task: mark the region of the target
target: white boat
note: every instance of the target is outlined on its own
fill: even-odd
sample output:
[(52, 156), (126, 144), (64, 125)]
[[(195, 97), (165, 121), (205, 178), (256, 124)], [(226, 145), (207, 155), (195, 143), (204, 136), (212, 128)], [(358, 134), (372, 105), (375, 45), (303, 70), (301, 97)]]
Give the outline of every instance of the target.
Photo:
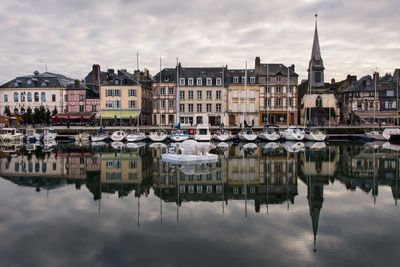
[(96, 134), (91, 136), (91, 141), (94, 142), (105, 142), (107, 140), (108, 136), (107, 134)]
[(40, 141), (35, 141), (37, 142), (29, 142), (25, 145), (26, 151), (30, 152), (35, 151), (38, 147), (42, 146), (41, 145)]
[(85, 132), (81, 133), (77, 134), (79, 135), (75, 135), (75, 141), (78, 142), (86, 142), (90, 140), (91, 136), (89, 133)]
[(305, 143), (305, 147), (311, 150), (321, 150), (326, 148), (326, 146), (325, 142), (320, 141), (314, 142), (316, 141), (308, 141), (306, 142)]
[(26, 129), (25, 139), (27, 143), (34, 143), (38, 141), (40, 141), (40, 134), (36, 132), (36, 129), (30, 128), (28, 129)]
[(169, 150), (169, 153), (160, 155), (163, 161), (170, 163), (186, 165), (203, 164), (210, 163), (218, 161), (218, 156), (214, 154), (210, 154), (209, 151), (211, 147), (211, 143), (200, 143), (194, 140), (186, 140), (176, 148), (176, 153), (171, 153), (171, 150)]
[(126, 134), (125, 132), (121, 130), (118, 130), (114, 132), (111, 136), (111, 140), (115, 142), (120, 142), (126, 139)]
[(270, 142), (266, 143), (263, 147), (263, 149), (268, 151), (272, 151), (279, 148), (280, 147), (279, 143), (275, 142)]
[(122, 142), (116, 141), (111, 143), (112, 148), (119, 150), (123, 149), (124, 147), (124, 143)]
[(210, 133), (209, 126), (205, 124), (199, 124), (196, 129), (196, 132), (194, 138), (197, 141), (210, 141), (212, 137)]
[(52, 151), (57, 144), (57, 143), (54, 139), (52, 140), (43, 141), (43, 150), (41, 151), (45, 152), (49, 152)]
[(0, 137), (3, 142), (15, 141), (22, 142), (24, 137), (24, 136), (20, 131), (15, 128), (2, 128), (0, 132)]
[(266, 125), (263, 130), (258, 136), (261, 140), (268, 141), (276, 141), (280, 139), (281, 137), (280, 133), (279, 128), (278, 126), (270, 125)]
[(160, 142), (165, 141), (168, 137), (168, 136), (164, 131), (160, 130), (159, 131), (151, 132), (149, 136), (149, 139), (154, 142)]
[(284, 148), (290, 153), (297, 153), (305, 150), (305, 144), (302, 142), (286, 141), (284, 144)]
[(398, 128), (387, 128), (382, 132), (382, 136), (383, 136), (388, 139), (385, 140), (388, 140), (396, 142), (400, 140), (400, 129)]
[(218, 141), (224, 142), (229, 141), (233, 139), (232, 133), (224, 129), (220, 129), (214, 134), (213, 138)]
[(292, 141), (299, 141), (303, 140), (305, 136), (304, 131), (298, 128), (292, 126), (283, 131), (283, 137), (285, 140)]
[(107, 144), (103, 141), (93, 141), (92, 139), (91, 146), (94, 147), (98, 147), (106, 145)]
[(384, 134), (378, 131), (376, 131), (372, 130), (374, 131), (369, 131), (365, 133), (365, 136), (373, 140), (382, 141), (386, 141), (390, 139), (390, 135), (386, 133), (387, 134)]
[(187, 140), (189, 137), (189, 135), (185, 132), (181, 130), (178, 129), (178, 130), (171, 131), (170, 135), (169, 136), (170, 139), (175, 142), (181, 142)]
[(132, 132), (126, 136), (126, 140), (129, 142), (136, 142), (143, 141), (146, 137), (146, 136), (143, 132), (137, 131), (133, 131), (135, 132)]
[(41, 138), (43, 142), (54, 141), (56, 139), (57, 135), (57, 134), (53, 128), (43, 128), (43, 131), (41, 135)]
[(306, 129), (305, 132), (305, 140), (319, 142), (325, 141), (326, 137), (326, 134), (322, 131), (318, 129)]
[(254, 133), (252, 129), (248, 128), (249, 129), (244, 129), (239, 132), (238, 135), (239, 139), (242, 141), (250, 141), (248, 142), (254, 141), (256, 140), (258, 136)]
[(388, 141), (386, 142), (383, 144), (382, 143), (382, 148), (385, 149), (391, 150), (394, 151), (400, 151), (400, 145), (396, 144), (393, 144)]

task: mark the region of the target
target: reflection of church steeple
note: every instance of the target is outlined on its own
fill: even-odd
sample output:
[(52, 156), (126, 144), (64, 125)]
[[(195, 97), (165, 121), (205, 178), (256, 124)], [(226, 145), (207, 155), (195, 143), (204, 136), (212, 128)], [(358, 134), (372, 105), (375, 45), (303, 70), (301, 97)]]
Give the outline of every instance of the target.
[(311, 80), (311, 84), (312, 88), (324, 87), (324, 69), (323, 61), (321, 56), (321, 52), (319, 42), (317, 27), (317, 13), (315, 16), (316, 19), (315, 24), (315, 28), (313, 44), (310, 62), (309, 61), (308, 77), (309, 83)]
[(310, 216), (311, 216), (313, 232), (314, 236), (314, 251), (316, 251), (316, 240), (318, 228), (320, 212), (323, 204), (324, 199), (323, 196), (323, 183), (313, 182), (311, 178), (309, 178), (310, 180), (308, 186), (308, 196), (307, 196), (309, 203)]

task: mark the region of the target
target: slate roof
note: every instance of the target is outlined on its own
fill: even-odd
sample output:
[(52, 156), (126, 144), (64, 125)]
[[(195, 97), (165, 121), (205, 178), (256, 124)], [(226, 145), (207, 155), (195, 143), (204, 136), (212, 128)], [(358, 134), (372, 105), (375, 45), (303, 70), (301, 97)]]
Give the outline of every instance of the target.
[[(374, 83), (374, 81), (370, 75), (366, 75), (361, 78), (356, 82), (354, 82), (352, 86), (346, 89), (345, 92), (356, 92), (367, 91), (371, 91), (371, 92), (375, 90)], [(381, 90), (379, 82), (376, 87), (377, 92), (378, 91)], [(370, 81), (368, 85), (368, 80)]]
[(36, 71), (33, 75), (20, 76), (0, 86), (0, 88), (66, 88), (69, 84), (74, 82), (73, 79), (60, 74), (50, 73), (51, 72), (40, 73)]
[(271, 76), (280, 76), (278, 75), (285, 76), (286, 78), (287, 74), (288, 70), (289, 70), (289, 74), (292, 78), (293, 76), (297, 77), (299, 76), (299, 75), (289, 68), (284, 65), (280, 63), (262, 63), (264, 64), (260, 64), (260, 68), (259, 73), (261, 75), (267, 75), (267, 67), (268, 69), (268, 75)]
[(135, 80), (134, 74), (129, 73), (125, 70), (118, 70), (116, 76), (112, 79), (102, 84), (102, 86), (113, 86), (130, 85), (135, 86), (135, 85), (147, 87), (151, 87), (153, 81), (150, 76), (149, 78), (145, 80), (140, 80), (139, 82), (136, 78)]

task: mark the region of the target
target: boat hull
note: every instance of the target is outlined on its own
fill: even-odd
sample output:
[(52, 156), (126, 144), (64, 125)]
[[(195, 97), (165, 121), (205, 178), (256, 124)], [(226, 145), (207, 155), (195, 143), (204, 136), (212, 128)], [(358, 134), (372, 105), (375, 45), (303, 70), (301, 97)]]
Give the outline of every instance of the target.
[(168, 137), (168, 135), (164, 134), (159, 134), (161, 135), (155, 134), (150, 134), (149, 137), (150, 140), (154, 142), (160, 142), (165, 141)]
[(228, 135), (229, 134), (225, 135), (214, 135), (214, 139), (218, 141), (225, 142), (233, 139), (232, 135)]
[(276, 141), (280, 139), (280, 135), (276, 133), (269, 133), (271, 134), (266, 133), (262, 133), (258, 136), (261, 140), (268, 141)]
[(310, 141), (320, 142), (325, 141), (326, 137), (326, 135), (321, 133), (316, 134), (310, 133), (311, 134), (306, 134), (305, 136), (305, 140)]
[(190, 137), (187, 135), (170, 135), (170, 137), (169, 137), (172, 141), (177, 142), (182, 142), (188, 139)]
[(254, 141), (256, 140), (258, 136), (254, 134), (243, 134), (239, 133), (238, 136), (241, 141), (247, 141), (249, 142)]
[(144, 135), (128, 135), (126, 138), (127, 141), (130, 142), (137, 142), (142, 141), (147, 137)]
[(211, 135), (198, 135), (196, 134), (194, 138), (196, 141), (210, 141), (211, 139)]
[(163, 161), (170, 163), (188, 165), (199, 164), (203, 164), (217, 162), (218, 160), (218, 155), (212, 154), (204, 155), (200, 156), (194, 155), (171, 154), (162, 154), (161, 156)]

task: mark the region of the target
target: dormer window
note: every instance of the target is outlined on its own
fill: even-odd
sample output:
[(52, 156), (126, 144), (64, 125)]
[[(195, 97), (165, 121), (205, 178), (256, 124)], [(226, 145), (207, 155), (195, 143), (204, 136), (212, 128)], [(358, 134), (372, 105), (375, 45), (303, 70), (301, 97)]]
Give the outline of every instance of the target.
[(115, 80), (114, 83), (115, 85), (119, 85), (119, 80)]
[(207, 78), (206, 81), (206, 85), (208, 86), (212, 86), (212, 78)]
[(165, 76), (164, 80), (165, 82), (169, 82), (169, 76)]
[(246, 77), (242, 77), (242, 83), (246, 83)]
[(216, 84), (217, 86), (221, 86), (222, 82), (222, 79), (221, 78), (217, 78), (216, 80)]
[(181, 85), (179, 86), (184, 86), (185, 84), (185, 78), (180, 78), (179, 84)]
[(197, 86), (201, 86), (202, 84), (202, 78), (197, 78)]
[(250, 83), (253, 83), (254, 85), (255, 81), (255, 77), (250, 77)]
[(40, 85), (42, 87), (47, 87), (47, 82), (46, 81), (42, 81)]
[(276, 78), (276, 81), (279, 82), (281, 81), (281, 78)]
[(20, 87), (20, 81), (16, 80), (14, 83), (14, 87)]
[(31, 79), (27, 79), (26, 83), (27, 81), (27, 85), (31, 85), (32, 84), (32, 80)]
[(371, 82), (370, 79), (367, 79), (366, 81), (366, 85), (369, 86)]
[(233, 83), (238, 83), (239, 79), (238, 77), (233, 77)]
[(189, 78), (188, 80), (188, 84), (189, 86), (193, 86), (194, 85), (194, 81), (193, 78)]

